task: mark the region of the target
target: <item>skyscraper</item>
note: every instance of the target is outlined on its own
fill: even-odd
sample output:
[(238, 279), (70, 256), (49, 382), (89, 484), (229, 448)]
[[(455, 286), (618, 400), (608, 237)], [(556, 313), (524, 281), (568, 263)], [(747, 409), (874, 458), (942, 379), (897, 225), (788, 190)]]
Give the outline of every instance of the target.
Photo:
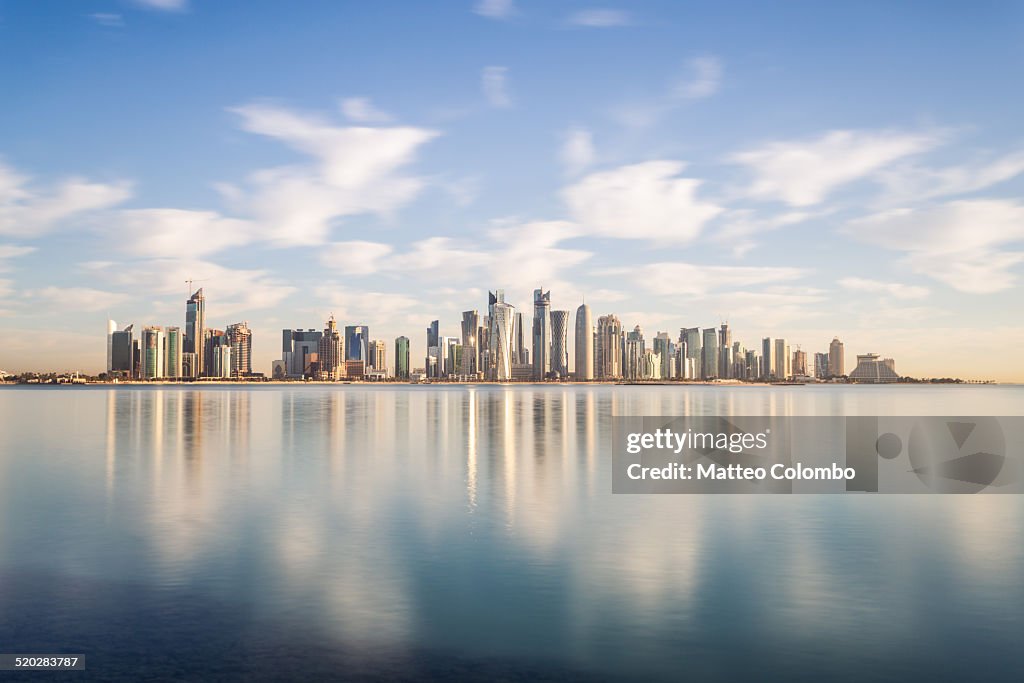
[(597, 379), (606, 380), (622, 379), (621, 361), (623, 352), (621, 323), (616, 316), (611, 314), (602, 316), (598, 319), (595, 349), (595, 375)]
[(397, 379), (408, 380), (410, 377), (410, 340), (404, 336), (398, 336), (395, 341), (395, 376)]
[(252, 333), (246, 321), (227, 326), (226, 333), (231, 349), (231, 365), (230, 376), (235, 377), (248, 376), (252, 374)]
[(142, 343), (142, 379), (162, 379), (165, 375), (165, 359), (164, 355), (165, 345), (164, 333), (161, 327), (153, 326), (143, 328)]
[(625, 346), (623, 370), (624, 377), (629, 380), (638, 380), (644, 378), (644, 370), (645, 342), (642, 330), (640, 326), (636, 325), (633, 331), (627, 333), (625, 341)]
[(439, 320), (433, 320), (426, 331), (426, 346), (425, 369), (428, 378), (437, 378), (443, 375), (444, 360), (443, 355), (444, 351), (441, 347), (441, 338), (439, 334)]
[(331, 315), (326, 324), (319, 343), (319, 359), (321, 379), (329, 381), (335, 381), (341, 378), (344, 365), (344, 358), (343, 351), (344, 345), (335, 318)]
[(779, 380), (786, 380), (792, 375), (790, 348), (785, 339), (779, 338), (775, 340), (774, 361), (775, 361), (774, 374), (775, 378)]
[(829, 375), (833, 377), (840, 377), (845, 375), (845, 368), (844, 345), (836, 336), (830, 344), (828, 358), (829, 368)]
[(518, 364), (528, 364), (530, 355), (525, 342), (527, 335), (524, 321), (523, 312), (516, 312), (514, 319), (513, 340), (513, 352), (512, 361), (513, 365)]
[(122, 331), (115, 331), (111, 336), (111, 363), (108, 373), (123, 377), (131, 377), (133, 369), (133, 325), (129, 325)]
[(206, 329), (205, 324), (205, 299), (203, 288), (199, 288), (186, 302), (186, 322), (183, 351), (187, 353), (195, 353), (195, 358), (192, 376), (197, 377), (202, 375), (206, 367), (205, 350)]
[(386, 373), (387, 369), (386, 352), (386, 343), (382, 340), (372, 340), (369, 345), (369, 360), (368, 367), (379, 373)]
[(686, 378), (691, 379), (695, 379), (701, 375), (702, 367), (702, 340), (700, 328), (682, 328), (680, 332), (680, 342), (685, 344), (685, 357), (688, 361), (687, 366), (692, 366), (692, 370)]
[(720, 326), (719, 339), (719, 372), (718, 376), (722, 378), (730, 378), (732, 375), (732, 355), (733, 351), (732, 346), (731, 332), (727, 323), (723, 322)]
[(673, 379), (673, 345), (668, 333), (659, 331), (653, 341), (653, 352), (657, 354), (660, 362), (659, 375), (660, 379)]
[(568, 345), (567, 340), (569, 311), (563, 310), (551, 311), (550, 317), (551, 323), (551, 372), (557, 374), (560, 379), (565, 379), (569, 376), (568, 359)]
[(771, 338), (766, 337), (762, 339), (761, 370), (760, 376), (763, 381), (768, 381), (772, 379), (775, 371), (774, 352)]
[(718, 378), (718, 365), (719, 367), (718, 352), (719, 348), (717, 331), (713, 328), (706, 328), (703, 332), (703, 339), (702, 350), (701, 377), (706, 380)]
[(808, 376), (807, 357), (805, 352), (798, 348), (792, 355), (791, 371), (793, 376)]
[(576, 311), (575, 330), (575, 381), (590, 381), (594, 379), (594, 334), (590, 308), (583, 302)]
[(113, 370), (113, 335), (118, 331), (116, 321), (108, 319), (107, 324), (107, 346), (106, 369), (107, 374), (110, 375)]
[(299, 378), (309, 375), (312, 371), (314, 361), (319, 365), (319, 355), (320, 345), (323, 335), (322, 331), (312, 329), (306, 330), (299, 330), (285, 329), (282, 333), (282, 358), (287, 376), (293, 378)]
[(182, 352), (183, 340), (181, 330), (178, 326), (167, 327), (165, 333), (165, 376), (169, 378), (173, 378), (177, 379), (183, 377), (182, 358)]
[(476, 309), (462, 313), (461, 334), (462, 350), (460, 374), (468, 376), (475, 376), (478, 371), (478, 362), (477, 339), (479, 324), (479, 315)]
[(551, 330), (550, 307), (550, 291), (545, 293), (542, 288), (534, 290), (534, 310), (532, 335), (533, 339), (532, 351), (533, 365), (534, 379), (544, 379), (551, 370)]
[(344, 351), (346, 360), (357, 360), (366, 362), (368, 354), (369, 333), (367, 325), (354, 325), (345, 327)]
[(498, 290), (489, 294), (490, 298), (489, 308), (490, 312), (489, 351), (491, 367), (491, 377), (498, 381), (510, 381), (512, 377), (513, 340), (515, 307), (504, 302), (504, 290)]
[(817, 352), (814, 355), (814, 377), (821, 379), (829, 377), (829, 354)]

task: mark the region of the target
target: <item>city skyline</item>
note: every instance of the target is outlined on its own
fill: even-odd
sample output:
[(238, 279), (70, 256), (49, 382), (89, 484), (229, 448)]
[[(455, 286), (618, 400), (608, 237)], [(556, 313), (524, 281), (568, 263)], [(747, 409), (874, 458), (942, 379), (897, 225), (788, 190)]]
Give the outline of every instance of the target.
[(791, 339), (764, 337), (748, 349), (725, 321), (717, 327), (679, 327), (678, 338), (663, 331), (645, 335), (639, 323), (627, 331), (614, 313), (600, 316), (595, 326), (589, 304), (581, 303), (572, 319), (573, 336), (569, 338), (569, 310), (551, 310), (552, 292), (541, 287), (534, 290), (534, 308), (530, 334), (524, 328), (524, 317), (499, 289), (488, 292), (488, 308), (482, 317), (478, 309), (462, 311), (459, 336), (444, 335), (440, 319), (427, 325), (423, 368), (413, 363), (409, 338), (403, 335), (393, 339), (394, 356), (389, 360), (387, 340), (371, 339), (368, 324), (345, 325), (343, 334), (333, 313), (322, 328), (283, 328), (281, 352), (266, 373), (253, 366), (253, 332), (246, 322), (228, 324), (224, 330), (205, 327), (206, 297), (201, 287), (186, 300), (184, 338), (180, 327), (146, 325), (137, 340), (134, 335), (135, 322), (121, 329), (114, 320), (107, 319), (105, 375), (108, 380), (145, 380), (250, 379), (340, 381), (344, 380), (481, 381), (719, 381), (772, 382), (838, 380), (879, 383), (900, 382), (894, 359), (871, 352), (859, 353), (849, 373), (843, 342), (835, 336), (824, 351), (813, 352), (811, 363), (805, 350)]
[(725, 13), (713, 4), (614, 3), (596, 16), (590, 3), (474, 2), (366, 7), (316, 1), (281, 24), (279, 3), (244, 3), (247, 33), (238, 33), (239, 2), (90, 0), (71, 4), (47, 1), (2, 5), (0, 59), (20, 67), (0, 72), (5, 98), (0, 164), (0, 369), (103, 371), (105, 360), (96, 340), (106, 318), (180, 328), (181, 352), (198, 354), (180, 303), (201, 287), (218, 308), (199, 311), (227, 335), (227, 323), (249, 321), (254, 368), (265, 373), (279, 354), (281, 329), (317, 328), (333, 313), (340, 326), (368, 325), (368, 342), (408, 337), (414, 368), (427, 356), (423, 326), (439, 319), (442, 336), (462, 339), (461, 314), (501, 287), (517, 313), (499, 330), (532, 343), (536, 287), (552, 292), (550, 328), (539, 333), (567, 339), (557, 355), (575, 366), (575, 311), (585, 297), (596, 327), (612, 311), (626, 336), (640, 324), (650, 347), (657, 333), (700, 322), (699, 335), (727, 320), (733, 337), (759, 350), (763, 337), (801, 341), (809, 369), (834, 336), (845, 341), (848, 356), (875, 351), (898, 359), (901, 374), (1024, 382), (1024, 368), (1011, 351), (1024, 343), (1019, 307), (1024, 246), (1024, 142), (1019, 130), (1023, 97), (1012, 87), (1024, 65), (1019, 36), (1024, 9), (1008, 4), (972, 9), (969, 19), (926, 3), (847, 6), (742, 4)]

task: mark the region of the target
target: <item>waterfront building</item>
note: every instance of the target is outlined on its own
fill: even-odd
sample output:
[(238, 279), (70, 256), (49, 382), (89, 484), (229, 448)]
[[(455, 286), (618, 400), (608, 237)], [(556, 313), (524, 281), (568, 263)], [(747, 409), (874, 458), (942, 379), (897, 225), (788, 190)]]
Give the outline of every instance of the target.
[(344, 343), (335, 319), (332, 314), (326, 323), (319, 342), (318, 352), (320, 379), (328, 381), (336, 381), (341, 378), (344, 360)]
[(148, 326), (143, 329), (142, 340), (142, 379), (162, 379), (165, 375), (165, 341), (163, 329), (157, 326)]
[(510, 381), (512, 377), (512, 359), (514, 350), (513, 343), (515, 307), (504, 302), (504, 291), (499, 289), (489, 295), (489, 310), (490, 326), (488, 342), (489, 350), (490, 378), (499, 381)]
[(547, 377), (551, 369), (551, 350), (552, 336), (550, 310), (550, 291), (544, 292), (542, 288), (534, 290), (534, 309), (532, 335), (533, 342), (532, 347), (532, 354), (535, 379), (542, 380)]
[(609, 314), (598, 318), (595, 348), (595, 375), (598, 380), (616, 380), (622, 378), (622, 369), (621, 362), (623, 351), (621, 322), (615, 315)]
[(461, 342), (462, 346), (461, 363), (459, 367), (459, 373), (465, 376), (473, 377), (477, 375), (478, 371), (479, 356), (477, 342), (477, 337), (479, 329), (479, 315), (476, 309), (462, 313), (461, 331), (462, 335)]
[(517, 312), (514, 317), (513, 340), (514, 338), (512, 359), (513, 365), (518, 364), (526, 365), (530, 363), (530, 354), (525, 342), (527, 335), (523, 314), (522, 312)]
[(791, 375), (791, 360), (790, 349), (785, 339), (778, 338), (774, 340), (774, 359), (775, 363), (774, 372), (774, 377), (778, 380), (787, 380)]
[(659, 331), (653, 341), (653, 352), (658, 354), (660, 363), (659, 374), (659, 378), (664, 379), (672, 379), (675, 375), (673, 368), (675, 360), (674, 346), (668, 333)]
[(110, 367), (107, 374), (122, 377), (133, 377), (133, 325), (129, 325), (123, 330), (111, 333), (111, 352)]
[(165, 328), (165, 377), (170, 378), (178, 379), (183, 376), (182, 355), (183, 339), (181, 329), (175, 326)]
[(282, 357), (288, 378), (301, 378), (312, 375), (314, 370), (313, 363), (315, 362), (319, 365), (319, 353), (320, 345), (323, 335), (322, 331), (311, 329), (306, 330), (294, 329), (285, 329), (282, 333)]
[(828, 356), (829, 368), (829, 376), (834, 377), (841, 377), (845, 375), (845, 366), (844, 345), (836, 336), (830, 344)]
[(852, 381), (867, 383), (891, 383), (899, 381), (900, 377), (895, 371), (893, 358), (879, 359), (879, 355), (872, 353), (857, 355), (857, 365), (848, 377)]
[(762, 341), (761, 369), (760, 378), (764, 381), (770, 381), (774, 376), (775, 369), (774, 360), (774, 350), (771, 337), (765, 337)]
[(109, 376), (113, 370), (113, 336), (117, 331), (117, 324), (114, 320), (108, 319), (107, 324), (107, 344), (106, 367), (106, 372)]
[(814, 355), (814, 375), (816, 378), (823, 379), (829, 377), (829, 354), (817, 352)]
[(404, 336), (398, 336), (395, 341), (395, 360), (396, 364), (395, 371), (395, 376), (397, 379), (406, 380), (410, 379), (410, 340)]
[(646, 349), (643, 334), (641, 327), (637, 325), (634, 330), (626, 334), (624, 355), (623, 372), (625, 379), (636, 381), (644, 378), (644, 356)]
[(565, 379), (569, 376), (567, 336), (568, 332), (569, 310), (556, 310), (550, 312), (551, 332), (551, 347), (550, 351), (551, 365), (551, 373), (559, 379)]
[(575, 330), (575, 381), (590, 381), (594, 379), (594, 334), (590, 308), (583, 302), (576, 311)]
[(804, 377), (808, 376), (807, 357), (806, 353), (798, 348), (792, 355), (792, 375), (797, 376)]
[(368, 358), (367, 367), (375, 371), (378, 375), (382, 373), (386, 376), (387, 367), (386, 354), (386, 343), (382, 340), (374, 340), (369, 343), (368, 350)]
[(701, 367), (701, 378), (705, 380), (716, 379), (718, 375), (719, 368), (717, 330), (714, 328), (707, 328), (703, 330), (702, 358)]
[(192, 369), (192, 377), (197, 377), (203, 374), (206, 368), (205, 353), (206, 330), (205, 325), (205, 298), (203, 288), (199, 288), (186, 302), (186, 322), (183, 347), (183, 352), (196, 354), (196, 360)]
[(228, 326), (225, 332), (231, 347), (231, 359), (230, 377), (237, 377), (252, 376), (252, 332), (247, 322), (240, 322)]
[(357, 360), (366, 362), (368, 354), (368, 344), (370, 339), (368, 327), (364, 325), (353, 325), (345, 327), (345, 332), (344, 351), (346, 360)]
[(228, 378), (232, 377), (232, 348), (226, 335), (218, 335), (214, 338), (215, 342), (211, 348), (211, 352), (212, 365), (210, 376), (218, 378)]
[(727, 323), (723, 322), (720, 326), (719, 337), (719, 377), (724, 378), (728, 378), (732, 377), (732, 368), (733, 354), (731, 332)]

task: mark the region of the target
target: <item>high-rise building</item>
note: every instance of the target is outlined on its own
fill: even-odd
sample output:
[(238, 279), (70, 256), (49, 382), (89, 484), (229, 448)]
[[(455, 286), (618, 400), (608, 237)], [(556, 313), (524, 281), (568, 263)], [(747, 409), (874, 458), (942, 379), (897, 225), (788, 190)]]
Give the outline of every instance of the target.
[(590, 308), (583, 302), (576, 311), (575, 330), (575, 381), (590, 381), (594, 379), (594, 334)]
[(521, 365), (528, 364), (530, 355), (526, 345), (527, 334), (523, 314), (521, 311), (515, 314), (514, 318), (513, 339), (513, 350), (512, 363)]
[(227, 335), (217, 335), (212, 337), (213, 343), (210, 349), (211, 352), (210, 357), (212, 362), (210, 376), (218, 378), (228, 378), (232, 376), (232, 347), (228, 340)]
[(178, 379), (183, 376), (182, 355), (183, 339), (181, 329), (175, 326), (165, 328), (165, 377)]
[(551, 330), (551, 372), (561, 379), (567, 378), (569, 374), (568, 359), (568, 347), (567, 336), (568, 332), (569, 310), (556, 310), (550, 312)]
[(489, 295), (489, 310), (490, 326), (488, 342), (489, 350), (490, 378), (500, 381), (510, 381), (512, 377), (512, 363), (514, 350), (513, 342), (515, 307), (504, 302), (504, 290), (497, 290)]
[(165, 377), (165, 341), (163, 329), (157, 326), (148, 326), (143, 329), (142, 342), (142, 379), (160, 379)]
[(203, 288), (199, 288), (186, 302), (186, 322), (183, 349), (187, 353), (194, 353), (196, 357), (193, 370), (193, 378), (202, 375), (206, 367), (206, 363), (204, 355), (205, 351), (206, 330), (205, 325), (205, 299)]
[(814, 355), (814, 377), (821, 379), (827, 378), (829, 375), (829, 354), (817, 352)]
[(227, 326), (226, 333), (231, 349), (231, 369), (230, 376), (237, 378), (252, 375), (252, 332), (246, 321)]
[(439, 330), (439, 320), (433, 320), (426, 331), (426, 346), (425, 369), (428, 378), (437, 378), (443, 376), (444, 360), (442, 356), (443, 352)]
[(693, 376), (689, 379), (695, 379), (700, 373), (703, 355), (702, 350), (702, 340), (700, 328), (681, 328), (679, 342), (685, 345), (686, 358), (690, 359), (695, 370)]
[(284, 329), (282, 333), (282, 358), (287, 376), (291, 378), (300, 378), (313, 375), (314, 363), (319, 366), (319, 351), (324, 332), (317, 330)]
[(133, 377), (133, 325), (128, 325), (123, 331), (114, 331), (111, 337), (111, 361), (108, 373), (122, 377)]
[(113, 370), (113, 336), (117, 331), (117, 323), (113, 320), (108, 319), (107, 324), (107, 344), (106, 367), (106, 372), (109, 376)]
[(659, 379), (670, 379), (674, 378), (675, 372), (673, 371), (674, 359), (674, 350), (672, 341), (668, 333), (659, 331), (653, 341), (653, 352), (658, 355), (660, 364), (659, 371)]
[(719, 363), (718, 356), (719, 347), (717, 330), (714, 328), (707, 328), (703, 330), (701, 374), (701, 378), (707, 380), (718, 378)]
[(724, 378), (728, 378), (732, 377), (732, 364), (733, 354), (731, 332), (727, 323), (723, 322), (720, 326), (719, 337), (719, 377)]
[(550, 291), (545, 293), (542, 288), (534, 290), (534, 310), (532, 336), (533, 340), (532, 349), (532, 354), (535, 379), (544, 379), (551, 370), (551, 341), (552, 337), (550, 311)]
[(622, 362), (623, 348), (621, 323), (616, 316), (610, 314), (598, 318), (595, 348), (595, 375), (597, 379), (606, 380), (622, 379)]
[(785, 339), (775, 338), (774, 361), (775, 361), (774, 374), (775, 378), (779, 380), (787, 380), (792, 374), (790, 348)]
[(368, 344), (370, 340), (368, 327), (364, 325), (345, 326), (345, 333), (344, 350), (346, 360), (357, 360), (366, 362), (368, 353)]
[(386, 343), (382, 340), (372, 340), (369, 345), (369, 360), (368, 367), (373, 369), (378, 373), (386, 373), (387, 369), (386, 352)]
[(774, 376), (775, 369), (774, 356), (774, 351), (771, 338), (765, 336), (762, 340), (761, 366), (760, 376), (763, 381), (770, 381)]
[(395, 341), (395, 378), (407, 381), (410, 377), (410, 340), (404, 336), (398, 336)]
[(836, 336), (830, 344), (828, 356), (829, 366), (829, 376), (836, 377), (841, 377), (845, 375), (845, 368), (844, 345)]
[(644, 368), (645, 342), (642, 330), (640, 326), (636, 325), (634, 330), (626, 333), (623, 368), (623, 374), (626, 379), (635, 381), (644, 378)]
[(344, 367), (344, 344), (335, 319), (332, 314), (325, 325), (318, 347), (318, 355), (320, 371), (320, 379), (328, 381), (336, 381), (342, 377), (342, 371)]
[(808, 376), (807, 357), (806, 353), (800, 349), (798, 349), (792, 353), (792, 361), (791, 370), (793, 376), (805, 377)]
[(479, 355), (477, 343), (477, 337), (479, 329), (479, 315), (476, 309), (462, 313), (461, 333), (462, 351), (459, 373), (466, 376), (475, 376), (478, 372)]
[(458, 338), (454, 337), (443, 337), (444, 344), (443, 346), (445, 362), (445, 375), (448, 377), (456, 377), (459, 373), (461, 368), (462, 360), (463, 347)]

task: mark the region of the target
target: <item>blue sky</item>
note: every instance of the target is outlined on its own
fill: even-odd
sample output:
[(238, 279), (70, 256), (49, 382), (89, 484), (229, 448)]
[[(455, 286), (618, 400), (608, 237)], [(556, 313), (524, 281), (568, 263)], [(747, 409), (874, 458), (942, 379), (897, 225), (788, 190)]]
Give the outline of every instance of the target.
[(901, 373), (1024, 380), (1016, 351), (1024, 341), (1020, 307), (1024, 261), (1023, 7), (1017, 3), (884, 3), (476, 2), (247, 2), (188, 0), (0, 1), (0, 369), (102, 369), (106, 314), (123, 324), (182, 324), (187, 277), (203, 280), (211, 326), (246, 320), (254, 327), (256, 368), (268, 372), (282, 327), (320, 327), (332, 311), (343, 324), (368, 323), (375, 338), (411, 337), (415, 366), (430, 319), (441, 318), (443, 333), (457, 334), (460, 310), (486, 307), (486, 289), (504, 287), (511, 302), (528, 311), (532, 288), (551, 288), (553, 307), (574, 310), (584, 294), (596, 315), (612, 312), (648, 334), (729, 321), (736, 339), (754, 347), (762, 336), (783, 337), (809, 352), (824, 350), (834, 334), (846, 341), (848, 357), (870, 351), (894, 357)]

